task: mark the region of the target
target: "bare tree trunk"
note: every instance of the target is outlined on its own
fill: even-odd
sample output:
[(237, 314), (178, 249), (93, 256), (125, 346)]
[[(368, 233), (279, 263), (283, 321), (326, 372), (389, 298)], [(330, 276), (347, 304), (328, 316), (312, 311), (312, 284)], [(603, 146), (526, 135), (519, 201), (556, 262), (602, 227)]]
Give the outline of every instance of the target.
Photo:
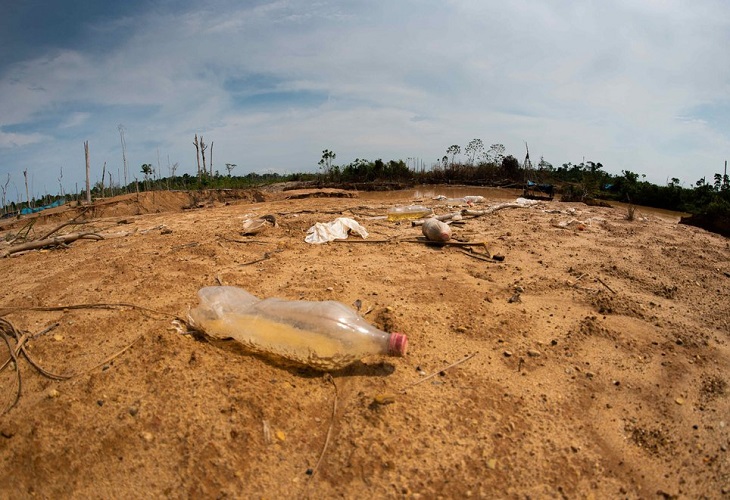
[(122, 124), (118, 124), (118, 129), (120, 134), (120, 138), (122, 150), (123, 159), (124, 179), (124, 185), (126, 190), (128, 169), (126, 155), (126, 142), (124, 136), (124, 128)]
[(213, 149), (214, 141), (211, 141), (210, 148), (210, 176), (213, 177)]
[(27, 207), (30, 208), (29, 190), (28, 187), (27, 170), (26, 168), (23, 172), (25, 182), (26, 194), (26, 199)]
[[(199, 182), (201, 179), (201, 174), (200, 153), (200, 144), (198, 140), (197, 134), (195, 134), (194, 142), (193, 143), (196, 149), (197, 168), (198, 178)], [(201, 140), (202, 142), (202, 138), (201, 136)]]
[(90, 180), (90, 167), (89, 150), (88, 141), (85, 141), (84, 144), (85, 153), (86, 167), (86, 200), (89, 205), (91, 203)]
[(103, 197), (105, 196), (104, 191), (104, 182), (106, 174), (106, 162), (104, 162), (103, 167), (102, 177), (101, 182), (101, 196)]
[(203, 172), (207, 174), (207, 169), (206, 165), (205, 152), (207, 148), (203, 140), (203, 136), (201, 134), (200, 141), (200, 147), (202, 159), (203, 168)]

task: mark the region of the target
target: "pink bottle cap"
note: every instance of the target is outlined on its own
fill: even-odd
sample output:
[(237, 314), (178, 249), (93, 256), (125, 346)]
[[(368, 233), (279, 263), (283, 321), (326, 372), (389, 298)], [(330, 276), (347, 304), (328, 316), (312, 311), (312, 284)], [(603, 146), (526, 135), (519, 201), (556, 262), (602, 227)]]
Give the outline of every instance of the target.
[(407, 350), (408, 340), (405, 334), (395, 332), (390, 335), (388, 347), (388, 354), (395, 356), (405, 356)]

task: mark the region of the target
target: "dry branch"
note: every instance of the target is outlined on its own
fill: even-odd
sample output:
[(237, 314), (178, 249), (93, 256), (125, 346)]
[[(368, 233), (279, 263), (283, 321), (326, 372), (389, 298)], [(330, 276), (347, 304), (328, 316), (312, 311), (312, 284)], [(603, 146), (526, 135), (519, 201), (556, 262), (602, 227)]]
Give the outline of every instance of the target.
[(400, 391), (401, 393), (405, 393), (408, 389), (420, 384), (430, 379), (443, 372), (467, 361), (472, 358), (478, 354), (478, 352), (475, 352), (451, 364), (440, 370), (435, 372), (428, 376), (416, 382), (411, 384)]
[(312, 470), (311, 477), (315, 477), (314, 476), (322, 461), (329, 443), (331, 436), (336, 416), (337, 408), (338, 391), (337, 386), (334, 379), (330, 374), (326, 374), (326, 379), (331, 382), (334, 388), (334, 398), (332, 407), (330, 423), (328, 429), (324, 444), (318, 460)]
[(461, 214), (476, 217), (487, 215), (491, 214), (503, 209), (512, 208), (528, 208), (527, 206), (517, 203), (504, 203), (482, 210), (476, 210), (466, 209), (462, 210)]
[(87, 239), (100, 240), (105, 239), (101, 235), (94, 233), (71, 233), (68, 234), (45, 239), (28, 242), (10, 247), (3, 252), (0, 257), (6, 257), (12, 254), (24, 251), (57, 246), (66, 244), (81, 239)]

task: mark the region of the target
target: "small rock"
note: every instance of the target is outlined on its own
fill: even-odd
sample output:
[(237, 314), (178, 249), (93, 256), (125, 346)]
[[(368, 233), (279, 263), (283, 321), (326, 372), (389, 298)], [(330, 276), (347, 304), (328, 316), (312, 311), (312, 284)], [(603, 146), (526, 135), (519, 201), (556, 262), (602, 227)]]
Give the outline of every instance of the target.
[(679, 397), (675, 399), (675, 403), (678, 405), (683, 405), (685, 402), (684, 398)]
[(152, 433), (148, 432), (143, 432), (141, 435), (141, 436), (145, 441), (150, 442), (154, 439), (154, 435)]
[(533, 349), (528, 349), (527, 352), (528, 356), (533, 357), (537, 357), (541, 356), (541, 352), (537, 350)]
[(503, 353), (504, 356), (506, 357), (510, 357), (512, 356), (512, 352), (508, 350), (505, 350)]
[(163, 228), (165, 229), (162, 229), (160, 234), (163, 235), (172, 234), (173, 232), (172, 230), (168, 228)]
[(135, 406), (131, 406), (128, 410), (129, 415), (133, 417), (137, 415), (139, 411), (139, 408)]
[(467, 328), (463, 326), (460, 326), (456, 328), (456, 332), (461, 333), (465, 333), (467, 330)]
[(495, 458), (490, 458), (487, 462), (487, 467), (492, 470), (495, 470), (497, 466), (497, 459)]
[(53, 337), (54, 341), (58, 341), (59, 342), (63, 340), (65, 340), (64, 339), (63, 335), (58, 334), (54, 334)]
[(373, 403), (377, 405), (385, 405), (395, 403), (396, 399), (395, 394), (391, 393), (378, 393), (373, 399)]
[(60, 394), (58, 390), (54, 388), (50, 389), (49, 389), (47, 393), (48, 398), (54, 399), (60, 396)]
[(278, 440), (282, 442), (286, 440), (286, 435), (283, 431), (279, 430), (277, 431), (276, 431), (275, 435)]
[(591, 379), (595, 377), (595, 373), (590, 371), (585, 372), (585, 374), (586, 377)]
[(0, 431), (0, 435), (4, 438), (8, 439), (12, 438), (15, 434), (15, 430), (13, 428), (7, 427), (3, 427)]

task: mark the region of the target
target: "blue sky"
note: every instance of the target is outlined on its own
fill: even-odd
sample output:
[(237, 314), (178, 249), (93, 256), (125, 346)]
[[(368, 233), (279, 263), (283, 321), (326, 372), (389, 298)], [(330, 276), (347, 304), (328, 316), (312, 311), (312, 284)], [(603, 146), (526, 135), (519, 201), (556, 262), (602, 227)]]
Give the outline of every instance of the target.
[(472, 139), (505, 144), (507, 152), (522, 160), (526, 140), (534, 162), (541, 156), (556, 166), (567, 162), (596, 161), (614, 175), (629, 169), (660, 185), (676, 176), (686, 187), (721, 170), (730, 153), (730, 66), (725, 52), (730, 44), (730, 4), (724, 0), (628, 0), (569, 2), (564, 0), (470, 0), (210, 1), (134, 0), (122, 2), (24, 0), (4, 7), (0, 32), (0, 185), (10, 176), (8, 200), (24, 199), (23, 169), (27, 169), (33, 196), (83, 188), (85, 176), (83, 141), (89, 141), (93, 182), (100, 180), (103, 163), (116, 184), (123, 175), (119, 125), (124, 125), (130, 181), (142, 177), (140, 166), (148, 162), (169, 176), (169, 165), (179, 163), (177, 174), (196, 173), (194, 133), (213, 143), (214, 168), (225, 174), (225, 163), (236, 163), (233, 174), (315, 171), (323, 149), (334, 150), (337, 165), (358, 159), (422, 159), (427, 165), (444, 155), (452, 143), (464, 147)]

